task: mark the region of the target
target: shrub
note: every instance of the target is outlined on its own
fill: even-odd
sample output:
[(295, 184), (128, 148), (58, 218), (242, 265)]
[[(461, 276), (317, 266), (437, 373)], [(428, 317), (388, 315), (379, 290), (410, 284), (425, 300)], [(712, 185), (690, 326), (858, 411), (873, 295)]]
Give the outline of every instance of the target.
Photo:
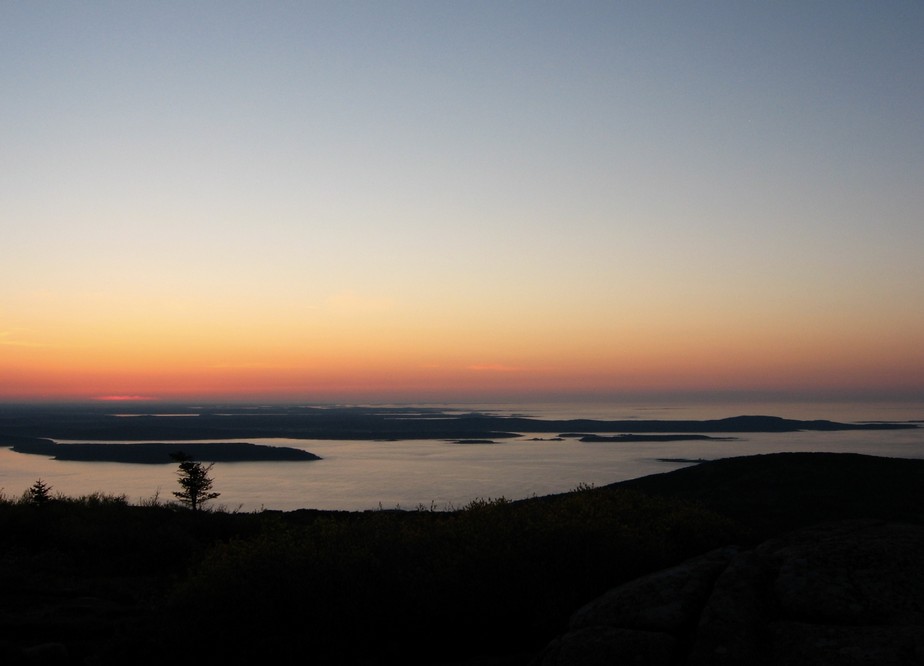
[(52, 501), (51, 491), (52, 487), (41, 479), (38, 479), (23, 495), (24, 502), (35, 506), (43, 506)]

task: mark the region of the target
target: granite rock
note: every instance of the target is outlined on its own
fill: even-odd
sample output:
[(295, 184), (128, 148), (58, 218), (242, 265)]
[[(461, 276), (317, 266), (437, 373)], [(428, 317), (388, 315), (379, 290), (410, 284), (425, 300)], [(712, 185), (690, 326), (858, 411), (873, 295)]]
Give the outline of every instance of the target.
[(554, 640), (536, 660), (537, 666), (568, 666), (610, 664), (766, 665), (770, 666), (847, 664), (924, 665), (924, 526), (873, 521), (851, 521), (810, 527), (766, 542), (746, 552), (727, 547), (621, 585), (574, 612), (568, 632)]

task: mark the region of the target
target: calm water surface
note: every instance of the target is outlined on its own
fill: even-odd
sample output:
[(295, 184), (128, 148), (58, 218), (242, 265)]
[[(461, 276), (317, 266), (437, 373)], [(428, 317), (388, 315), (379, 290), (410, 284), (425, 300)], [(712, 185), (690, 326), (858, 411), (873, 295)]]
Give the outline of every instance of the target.
[[(213, 504), (241, 510), (314, 508), (356, 510), (422, 506), (440, 509), (462, 506), (476, 498), (519, 498), (567, 491), (581, 484), (600, 485), (683, 467), (683, 463), (662, 462), (661, 458), (712, 459), (741, 455), (791, 451), (852, 452), (894, 457), (924, 458), (924, 428), (915, 430), (819, 433), (741, 434), (735, 441), (643, 443), (584, 443), (571, 439), (560, 441), (529, 441), (535, 434), (491, 444), (460, 444), (439, 440), (416, 440), (388, 442), (276, 439), (248, 439), (252, 442), (297, 447), (318, 454), (323, 460), (311, 462), (218, 463), (212, 470), (216, 491), (223, 493)], [(177, 486), (174, 466), (56, 461), (0, 448), (0, 486), (7, 497), (17, 497), (39, 477), (48, 482), (57, 491), (73, 497), (97, 491), (126, 495), (132, 503), (158, 495), (169, 500)], [(924, 405), (787, 405), (779, 404), (680, 406), (546, 405), (462, 405), (463, 412), (479, 409), (549, 418), (672, 419), (720, 418), (742, 414), (769, 414), (791, 418), (824, 418), (843, 421), (924, 419)]]

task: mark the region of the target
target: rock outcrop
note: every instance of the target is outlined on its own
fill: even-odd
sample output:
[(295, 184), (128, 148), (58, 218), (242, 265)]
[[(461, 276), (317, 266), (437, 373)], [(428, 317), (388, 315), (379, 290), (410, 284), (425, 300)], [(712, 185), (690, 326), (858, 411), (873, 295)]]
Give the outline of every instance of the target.
[(852, 521), (807, 528), (742, 552), (733, 548), (718, 550), (617, 587), (573, 613), (568, 633), (556, 638), (536, 660), (536, 666), (657, 665), (712, 665), (819, 666), (924, 664), (924, 526), (867, 521)]

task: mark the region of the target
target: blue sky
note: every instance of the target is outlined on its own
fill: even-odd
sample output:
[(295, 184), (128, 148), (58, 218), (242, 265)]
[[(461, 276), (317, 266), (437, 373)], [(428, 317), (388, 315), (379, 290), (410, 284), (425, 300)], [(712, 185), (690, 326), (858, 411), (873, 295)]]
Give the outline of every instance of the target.
[[(593, 390), (841, 387), (921, 391), (924, 285), (922, 202), (924, 162), (924, 5), (912, 2), (457, 3), (117, 2), (5, 2), (0, 7), (0, 220), (0, 369), (28, 395), (55, 395), (75, 388), (54, 376), (77, 376), (100, 390), (143, 390), (152, 366), (172, 368), (171, 381), (216, 391), (200, 378), (203, 366), (285, 367), (287, 374), (247, 379), (292, 395), (322, 395), (325, 386), (422, 391), (521, 392), (531, 387)], [(490, 378), (465, 376), (465, 368), (499, 368)], [(86, 375), (90, 365), (134, 370)], [(341, 383), (334, 365), (350, 366)]]

